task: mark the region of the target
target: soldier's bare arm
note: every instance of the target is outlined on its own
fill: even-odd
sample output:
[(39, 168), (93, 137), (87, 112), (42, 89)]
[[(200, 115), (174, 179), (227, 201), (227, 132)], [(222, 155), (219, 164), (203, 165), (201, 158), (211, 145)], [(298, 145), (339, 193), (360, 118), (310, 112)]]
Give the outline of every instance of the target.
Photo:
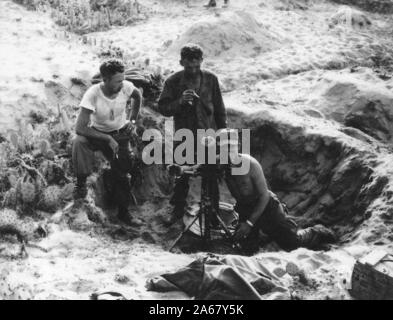
[(258, 196), (258, 200), (256, 205), (253, 211), (250, 215), (248, 220), (252, 223), (255, 224), (263, 213), (268, 203), (269, 199), (269, 194), (266, 180), (263, 171), (262, 167), (256, 159), (251, 159), (250, 175), (256, 195)]
[(131, 97), (134, 101), (133, 107), (131, 111), (130, 118), (129, 120), (136, 120), (140, 111), (142, 104), (142, 99), (143, 101), (142, 95), (139, 89), (135, 88), (134, 87), (133, 93), (132, 91)]

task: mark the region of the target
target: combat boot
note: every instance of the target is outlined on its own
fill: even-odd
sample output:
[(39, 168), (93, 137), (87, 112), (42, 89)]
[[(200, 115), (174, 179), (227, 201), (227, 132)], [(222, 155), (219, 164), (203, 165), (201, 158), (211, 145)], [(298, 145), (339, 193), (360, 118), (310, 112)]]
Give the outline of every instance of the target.
[(87, 187), (86, 183), (87, 177), (83, 177), (77, 177), (77, 181), (75, 187), (74, 186), (73, 197), (74, 201), (82, 199), (85, 199), (87, 195)]
[(301, 230), (299, 230), (297, 234), (300, 246), (310, 249), (320, 249), (324, 244), (332, 243), (336, 241), (336, 237), (333, 231), (327, 228), (322, 225), (317, 225)]
[(118, 219), (125, 224), (129, 226), (138, 227), (142, 226), (143, 225), (143, 221), (140, 219), (131, 216), (128, 211), (128, 208), (120, 207), (119, 206), (118, 213)]
[(130, 182), (130, 178), (127, 174), (127, 176), (117, 176), (115, 182), (115, 201), (118, 206), (118, 216), (119, 220), (128, 225), (138, 227), (142, 225), (143, 223), (141, 220), (131, 216), (129, 213), (128, 208), (130, 204), (131, 187)]

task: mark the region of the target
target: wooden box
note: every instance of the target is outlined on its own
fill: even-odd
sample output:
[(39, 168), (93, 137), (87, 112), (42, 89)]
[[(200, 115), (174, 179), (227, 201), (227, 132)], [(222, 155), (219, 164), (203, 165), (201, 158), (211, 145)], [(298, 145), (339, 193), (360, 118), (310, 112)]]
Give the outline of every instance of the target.
[(351, 282), (351, 288), (350, 293), (354, 298), (362, 300), (393, 300), (393, 256), (383, 251), (374, 251), (356, 262), (352, 275)]

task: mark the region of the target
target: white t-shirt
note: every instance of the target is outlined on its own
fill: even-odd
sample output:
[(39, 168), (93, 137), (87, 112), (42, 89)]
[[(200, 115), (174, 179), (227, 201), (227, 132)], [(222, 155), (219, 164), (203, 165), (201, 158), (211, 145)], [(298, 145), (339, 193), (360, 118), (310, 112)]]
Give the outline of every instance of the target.
[(127, 122), (126, 109), (127, 102), (135, 88), (135, 87), (130, 81), (123, 81), (123, 86), (121, 90), (114, 99), (110, 99), (105, 96), (100, 86), (101, 82), (90, 87), (85, 93), (81, 101), (80, 106), (89, 110), (93, 111), (91, 118), (91, 125), (97, 129), (104, 132), (108, 132), (121, 129)]

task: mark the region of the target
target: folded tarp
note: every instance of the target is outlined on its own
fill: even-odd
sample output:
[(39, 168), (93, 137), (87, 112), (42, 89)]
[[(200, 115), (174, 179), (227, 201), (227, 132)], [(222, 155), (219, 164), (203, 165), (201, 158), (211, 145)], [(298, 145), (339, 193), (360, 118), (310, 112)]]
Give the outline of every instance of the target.
[(159, 291), (178, 290), (183, 291), (193, 298), (200, 300), (222, 300), (226, 299), (255, 300), (268, 299), (274, 296), (281, 299), (290, 297), (289, 293), (279, 278), (262, 265), (259, 261), (252, 257), (234, 256), (227, 256), (225, 257), (210, 257), (196, 260), (184, 268), (174, 273), (161, 275), (168, 283), (164, 281), (158, 282), (152, 287), (152, 290)]

